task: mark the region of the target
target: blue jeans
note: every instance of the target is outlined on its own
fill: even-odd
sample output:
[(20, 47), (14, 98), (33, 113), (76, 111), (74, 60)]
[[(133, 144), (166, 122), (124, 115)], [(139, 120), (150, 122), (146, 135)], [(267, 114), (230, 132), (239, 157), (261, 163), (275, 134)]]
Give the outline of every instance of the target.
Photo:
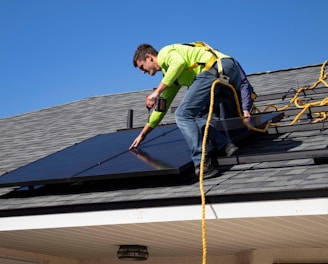
[[(215, 109), (217, 117), (221, 119), (225, 119), (229, 118), (238, 117), (238, 112), (234, 97), (232, 92), (230, 89), (219, 84), (217, 88), (218, 92), (216, 95)], [(238, 62), (231, 58), (227, 58), (221, 60), (224, 75), (229, 76), (230, 80), (229, 82), (236, 90), (241, 107), (241, 101), (242, 103), (241, 97), (241, 93), (240, 88), (242, 84), (242, 80), (243, 76), (241, 74), (243, 71), (239, 65)], [(245, 74), (244, 77), (247, 81)], [(239, 109), (242, 111), (242, 108)]]
[[(191, 157), (195, 166), (199, 165), (201, 160), (202, 150), (203, 130), (207, 120), (206, 115), (208, 112), (208, 108), (210, 101), (210, 92), (212, 84), (218, 77), (207, 71), (204, 71), (196, 76), (194, 81), (187, 91), (175, 113), (176, 122), (191, 151)], [(223, 146), (230, 141), (223, 134), (212, 127), (210, 127), (209, 136), (212, 143), (218, 146)], [(215, 94), (218, 94), (221, 88), (219, 85), (215, 90)]]

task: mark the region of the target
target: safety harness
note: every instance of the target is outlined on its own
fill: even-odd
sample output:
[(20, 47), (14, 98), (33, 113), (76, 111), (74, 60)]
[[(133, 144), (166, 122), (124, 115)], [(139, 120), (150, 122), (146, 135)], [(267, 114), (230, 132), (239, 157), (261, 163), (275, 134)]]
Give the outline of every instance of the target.
[(194, 47), (201, 47), (208, 51), (212, 53), (212, 55), (209, 60), (205, 63), (196, 62), (187, 68), (189, 69), (193, 69), (201, 65), (203, 66), (203, 71), (207, 71), (211, 69), (216, 62), (218, 66), (218, 72), (219, 76), (223, 74), (223, 69), (221, 59), (224, 58), (228, 58), (230, 57), (223, 54), (221, 55), (223, 56), (219, 56), (218, 51), (213, 49), (213, 48), (206, 43), (202, 41), (197, 41), (195, 42), (182, 44), (185, 45), (186, 45)]
[[(208, 51), (212, 53), (212, 55), (209, 60), (205, 63), (203, 63), (197, 62), (188, 67), (188, 69), (193, 69), (199, 66), (203, 66), (203, 70), (201, 71), (210, 71), (212, 74), (217, 75), (218, 73), (218, 78), (220, 79), (222, 83), (229, 83), (230, 78), (229, 77), (224, 75), (223, 73), (223, 69), (221, 59), (226, 58), (232, 58), (214, 49), (206, 43), (202, 41), (195, 41), (197, 42), (185, 43), (182, 45), (186, 45), (194, 47), (201, 47)], [(251, 97), (253, 101), (257, 98), (257, 94), (253, 91), (251, 94)], [(217, 64), (217, 70), (213, 67), (216, 62)]]

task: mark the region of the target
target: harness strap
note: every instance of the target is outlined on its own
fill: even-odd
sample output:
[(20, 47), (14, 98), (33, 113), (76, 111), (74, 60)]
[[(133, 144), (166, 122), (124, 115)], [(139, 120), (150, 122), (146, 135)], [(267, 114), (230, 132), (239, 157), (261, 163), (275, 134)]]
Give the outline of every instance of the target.
[(222, 64), (221, 59), (217, 59), (218, 72), (220, 76), (220, 74), (223, 74), (223, 68)]
[[(186, 45), (194, 47), (202, 47), (206, 50), (212, 53), (212, 55), (210, 59), (205, 63), (195, 63), (189, 67), (188, 68), (188, 69), (192, 69), (200, 65), (204, 65), (203, 71), (210, 71), (213, 75), (218, 76), (222, 83), (223, 82), (225, 81), (229, 83), (229, 77), (223, 75), (223, 68), (221, 58), (216, 54), (214, 49), (206, 43), (201, 41), (196, 41), (198, 42), (186, 43), (182, 45)], [(257, 97), (257, 95), (254, 91), (252, 92), (251, 93), (251, 98), (253, 102), (254, 102)], [(212, 68), (215, 63), (217, 63), (217, 68), (219, 69)]]
[(189, 69), (193, 69), (198, 66), (200, 65), (204, 65), (203, 71), (206, 71), (212, 68), (212, 67), (217, 61), (218, 67), (218, 71), (219, 75), (223, 73), (223, 69), (222, 65), (221, 60), (217, 55), (214, 50), (214, 49), (204, 42), (200, 41), (196, 41), (198, 42), (186, 43), (182, 45), (186, 45), (194, 47), (202, 47), (206, 50), (212, 53), (212, 55), (208, 61), (205, 63), (206, 64), (197, 62), (187, 68)]

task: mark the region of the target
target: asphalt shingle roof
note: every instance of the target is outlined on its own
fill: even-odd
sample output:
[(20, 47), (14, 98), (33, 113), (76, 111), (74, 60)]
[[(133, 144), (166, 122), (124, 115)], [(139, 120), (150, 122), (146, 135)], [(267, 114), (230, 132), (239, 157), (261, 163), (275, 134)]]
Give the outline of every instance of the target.
[[(93, 97), (70, 103), (16, 116), (0, 119), (0, 175), (94, 136), (100, 134), (113, 132), (127, 127), (127, 115), (129, 109), (133, 109), (133, 127), (142, 127), (148, 118), (148, 111), (144, 106), (143, 100), (152, 89), (142, 91)], [(237, 163), (221, 157), (221, 171), (220, 176), (203, 181), (208, 199), (226, 198), (235, 199), (265, 199), (264, 195), (283, 197), (289, 197), (294, 193), (301, 196), (313, 195), (318, 196), (328, 188), (328, 165), (324, 158), (319, 160), (306, 155), (308, 150), (319, 150), (327, 149), (328, 141), (328, 130), (315, 128), (310, 130), (302, 130), (283, 133), (256, 134), (244, 141), (238, 143), (241, 150), (240, 157), (263, 156), (269, 153), (292, 154), (288, 158)], [(90, 208), (119, 208), (123, 206), (160, 205), (176, 203), (199, 203), (199, 184), (169, 177), (153, 178), (144, 180), (131, 180), (128, 185), (121, 181), (110, 181), (77, 185), (55, 184), (28, 191), (18, 191), (13, 187), (0, 188), (0, 215), (35, 213), (39, 210), (64, 210), (68, 208), (80, 211)], [(288, 91), (302, 86), (311, 85), (317, 80), (320, 74), (321, 64), (277, 71), (251, 74), (249, 78), (259, 96)], [(287, 104), (284, 100), (271, 100), (257, 103), (260, 108), (272, 103)], [(174, 123), (174, 113), (169, 110), (162, 124)], [(187, 88), (182, 88), (173, 104), (173, 108), (178, 105)], [(280, 123), (287, 125), (292, 118), (287, 116)], [(298, 153), (297, 158), (293, 158), (293, 153)]]

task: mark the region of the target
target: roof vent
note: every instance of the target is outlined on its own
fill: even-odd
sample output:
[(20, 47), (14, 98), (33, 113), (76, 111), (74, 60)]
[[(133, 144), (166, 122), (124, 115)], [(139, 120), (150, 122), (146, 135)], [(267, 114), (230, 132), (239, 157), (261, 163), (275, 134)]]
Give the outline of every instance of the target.
[(129, 129), (133, 128), (133, 109), (128, 109), (127, 122), (127, 128)]

